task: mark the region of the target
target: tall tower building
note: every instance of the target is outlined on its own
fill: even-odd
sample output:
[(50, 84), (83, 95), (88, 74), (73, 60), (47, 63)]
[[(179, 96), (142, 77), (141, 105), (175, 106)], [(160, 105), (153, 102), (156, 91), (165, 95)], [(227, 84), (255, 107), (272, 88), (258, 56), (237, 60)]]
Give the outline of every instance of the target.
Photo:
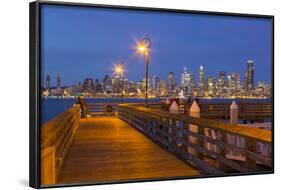
[(167, 86), (165, 81), (164, 80), (160, 80), (160, 95), (165, 96), (167, 95)]
[(96, 93), (100, 93), (104, 91), (102, 89), (102, 85), (99, 80), (100, 79), (96, 79), (94, 85), (94, 90)]
[(60, 89), (61, 87), (61, 79), (60, 75), (57, 75), (57, 89)]
[(47, 75), (46, 80), (46, 85), (45, 86), (48, 91), (50, 89), (50, 85), (51, 79), (50, 75)]
[(202, 84), (204, 87), (205, 83), (204, 85), (205, 81), (204, 74), (204, 69), (202, 65), (200, 65), (199, 70), (199, 81), (198, 82)]
[(215, 79), (212, 77), (208, 77), (207, 80), (207, 92), (209, 96), (215, 96), (215, 92), (216, 94), (215, 89)]
[(245, 87), (246, 91), (250, 91), (254, 89), (254, 61), (252, 60), (248, 60), (247, 63), (247, 70), (245, 76)]
[(86, 92), (93, 92), (94, 88), (94, 83), (92, 78), (86, 78), (83, 83), (83, 91)]
[(184, 87), (188, 86), (188, 85), (190, 81), (190, 75), (187, 70), (187, 67), (184, 67), (183, 69), (183, 73), (181, 75), (181, 85)]
[(199, 70), (199, 76), (197, 88), (197, 95), (200, 96), (204, 96), (205, 88), (205, 80), (204, 73), (204, 69), (202, 65), (200, 65)]
[(175, 80), (174, 73), (173, 72), (169, 72), (168, 77), (168, 94), (170, 95), (174, 95), (175, 91)]
[(224, 71), (220, 71), (219, 74), (217, 84), (218, 94), (221, 96), (223, 96), (225, 92), (223, 91), (225, 91), (226, 83), (225, 73)]
[(153, 86), (153, 90), (155, 94), (159, 94), (160, 88), (160, 78), (159, 77), (154, 75), (153, 78), (152, 84)]
[(228, 87), (229, 95), (234, 96), (234, 95), (238, 95), (238, 93), (240, 90), (240, 77), (239, 73), (233, 73), (235, 72), (231, 73), (228, 76)]
[(184, 95), (185, 96), (193, 96), (194, 84), (194, 75), (189, 72), (188, 72), (186, 67), (184, 67), (183, 72), (181, 76), (181, 84)]

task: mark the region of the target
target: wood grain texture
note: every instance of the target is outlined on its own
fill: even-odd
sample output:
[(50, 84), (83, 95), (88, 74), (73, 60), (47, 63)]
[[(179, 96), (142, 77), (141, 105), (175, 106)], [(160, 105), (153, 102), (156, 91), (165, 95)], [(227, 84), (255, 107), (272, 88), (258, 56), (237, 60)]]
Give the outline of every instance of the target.
[(153, 178), (163, 178), (201, 175), (198, 171), (177, 158), (154, 143), (135, 129), (116, 117), (94, 117), (92, 118), (82, 119), (79, 127), (75, 135), (73, 143), (67, 156), (58, 181), (58, 184), (80, 183), (94, 183), (115, 181), (124, 180), (139, 180)]

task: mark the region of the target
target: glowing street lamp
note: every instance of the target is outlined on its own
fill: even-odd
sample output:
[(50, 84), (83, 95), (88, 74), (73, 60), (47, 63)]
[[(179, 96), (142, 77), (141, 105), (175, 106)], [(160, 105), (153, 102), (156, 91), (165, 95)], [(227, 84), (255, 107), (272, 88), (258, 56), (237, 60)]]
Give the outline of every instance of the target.
[(114, 69), (115, 73), (119, 75), (121, 79), (121, 102), (123, 105), (123, 82), (124, 68), (124, 64), (125, 63), (121, 62), (113, 67), (115, 68)]
[(145, 88), (145, 105), (147, 108), (148, 104), (148, 72), (149, 56), (149, 49), (151, 46), (151, 39), (147, 38), (143, 38), (141, 42), (138, 45), (137, 49), (140, 53), (145, 54), (146, 62), (146, 79), (145, 83), (146, 81)]

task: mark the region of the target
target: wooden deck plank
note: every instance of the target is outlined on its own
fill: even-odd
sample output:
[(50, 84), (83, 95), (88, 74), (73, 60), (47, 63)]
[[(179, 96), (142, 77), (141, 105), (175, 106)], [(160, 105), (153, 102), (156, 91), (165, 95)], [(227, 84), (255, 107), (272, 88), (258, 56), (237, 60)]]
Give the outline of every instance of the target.
[(83, 119), (80, 126), (77, 131), (73, 143), (67, 156), (60, 176), (58, 182), (59, 184), (78, 183), (86, 183), (90, 182), (94, 183), (115, 181), (122, 180), (139, 180), (151, 178), (162, 178), (173, 177), (192, 176), (201, 175), (198, 171), (177, 158), (154, 143), (135, 129), (116, 117), (108, 117), (98, 117)]

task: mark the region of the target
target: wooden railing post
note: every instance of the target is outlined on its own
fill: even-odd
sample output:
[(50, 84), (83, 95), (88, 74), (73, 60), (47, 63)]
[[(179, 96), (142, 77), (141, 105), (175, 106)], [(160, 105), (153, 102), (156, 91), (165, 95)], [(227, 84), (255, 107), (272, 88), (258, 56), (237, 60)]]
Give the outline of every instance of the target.
[(181, 149), (185, 152), (189, 151), (188, 150), (188, 147), (185, 142), (186, 141), (190, 140), (189, 139), (189, 126), (187, 122), (185, 121), (183, 121), (183, 127), (182, 132), (183, 130), (182, 135), (182, 142)]
[[(237, 124), (238, 122), (238, 106), (235, 101), (236, 100), (233, 100), (231, 105), (230, 108), (230, 123), (233, 124)], [(230, 134), (226, 135), (228, 136), (228, 143), (233, 145), (237, 146), (237, 139), (238, 137), (234, 135)], [(237, 152), (232, 150), (228, 153), (230, 153), (230, 155), (237, 155)]]
[[(193, 117), (200, 118), (200, 109), (195, 99), (190, 109), (190, 117)], [(193, 124), (190, 124), (189, 127), (189, 131), (196, 133), (199, 133), (204, 134), (204, 129), (200, 127), (198, 130), (198, 126)], [(203, 155), (201, 154), (193, 148), (189, 146), (188, 148), (188, 152), (195, 156), (199, 157), (203, 157)], [(189, 137), (189, 141), (194, 144), (203, 144), (201, 143), (199, 142), (197, 138), (190, 135)]]
[(230, 123), (238, 123), (238, 106), (235, 101), (236, 100), (233, 100), (231, 105), (230, 108)]
[[(222, 142), (225, 143), (226, 143), (227, 139), (226, 134), (224, 131), (219, 131), (218, 134), (217, 139)], [(226, 166), (226, 165), (221, 162), (217, 160), (217, 168), (220, 170), (225, 171), (227, 167)], [(223, 157), (225, 157), (226, 153), (225, 149), (223, 148), (219, 148), (218, 150), (218, 154)]]
[[(256, 153), (257, 144), (256, 140), (252, 139), (246, 139), (246, 149), (249, 151)], [(251, 159), (250, 158), (246, 156), (246, 160), (245, 163), (246, 167), (252, 170), (255, 170), (256, 168), (256, 161)]]
[(53, 146), (49, 147), (47, 147), (42, 150), (41, 151), (41, 184), (55, 184), (56, 182), (56, 177), (57, 179), (56, 172), (55, 154), (55, 147)]
[(170, 143), (172, 144), (176, 144), (176, 134), (177, 136), (176, 131), (176, 126), (177, 128), (176, 124), (176, 120), (172, 119), (170, 119), (169, 131), (170, 137)]
[(182, 120), (178, 120), (177, 123), (177, 144), (180, 148), (182, 146), (183, 142), (183, 134), (184, 122)]

